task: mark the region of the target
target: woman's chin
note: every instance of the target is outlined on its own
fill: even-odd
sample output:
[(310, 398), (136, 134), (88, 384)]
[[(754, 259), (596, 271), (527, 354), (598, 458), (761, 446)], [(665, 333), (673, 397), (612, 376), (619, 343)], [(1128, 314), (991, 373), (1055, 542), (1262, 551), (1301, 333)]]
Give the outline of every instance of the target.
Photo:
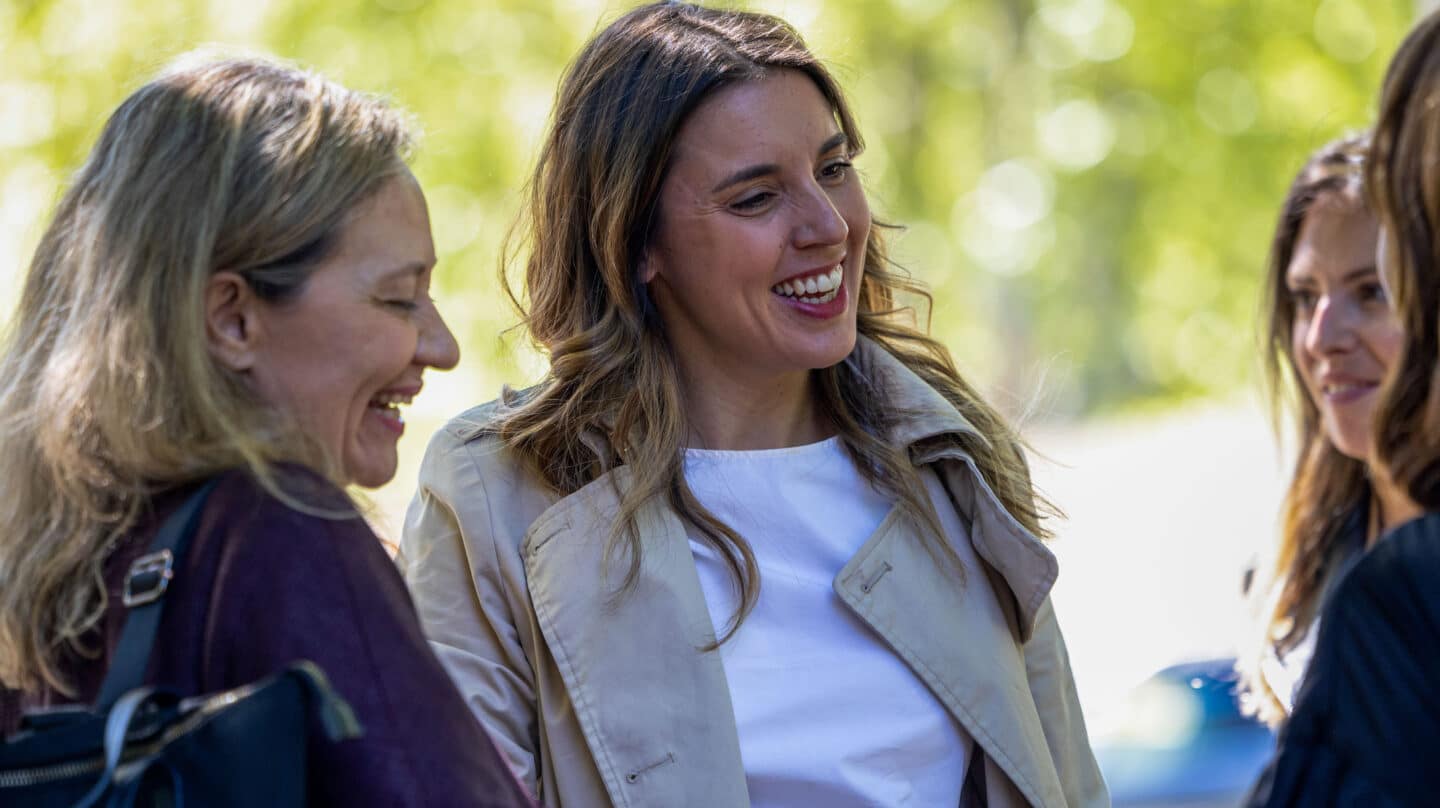
[(398, 464), (396, 453), (392, 450), (387, 457), (368, 457), (347, 462), (344, 469), (345, 480), (349, 484), (369, 489), (379, 488), (390, 482), (395, 476)]
[(1368, 431), (1364, 426), (1351, 429), (1339, 428), (1332, 428), (1327, 431), (1327, 436), (1332, 444), (1339, 453), (1351, 459), (1369, 464), (1370, 456)]
[(853, 351), (857, 342), (857, 332), (852, 328), (845, 334), (839, 335), (827, 345), (817, 351), (818, 363), (814, 365), (815, 369), (823, 369), (832, 367), (844, 361)]
[(831, 367), (841, 362), (852, 353), (857, 342), (857, 332), (853, 323), (836, 323), (831, 327), (823, 330), (793, 331), (776, 340), (772, 347), (773, 356), (781, 357), (784, 364), (796, 369), (819, 370)]

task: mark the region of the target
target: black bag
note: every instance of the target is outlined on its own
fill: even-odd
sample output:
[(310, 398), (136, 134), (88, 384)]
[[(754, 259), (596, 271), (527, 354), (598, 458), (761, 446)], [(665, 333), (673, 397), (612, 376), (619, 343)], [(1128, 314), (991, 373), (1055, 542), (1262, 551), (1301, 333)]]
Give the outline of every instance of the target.
[(0, 747), (0, 806), (60, 807), (227, 808), (298, 808), (306, 803), (306, 742), (310, 716), (316, 713), (330, 741), (359, 737), (362, 731), (349, 705), (331, 688), (320, 668), (306, 660), (260, 682), (225, 692), (185, 699), (141, 684), (159, 625), (164, 593), (198, 523), (203, 504), (215, 484), (213, 480), (189, 498), (162, 527), (147, 553), (134, 561), (125, 580), (123, 601), (131, 610), (94, 709), (77, 706), (50, 709), (27, 715), (21, 731)]

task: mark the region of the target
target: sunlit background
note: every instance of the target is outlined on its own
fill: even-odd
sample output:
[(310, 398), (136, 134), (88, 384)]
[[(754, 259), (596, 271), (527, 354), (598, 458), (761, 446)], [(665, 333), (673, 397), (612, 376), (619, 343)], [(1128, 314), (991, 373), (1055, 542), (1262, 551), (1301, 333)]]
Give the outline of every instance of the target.
[[(1232, 655), (1246, 623), (1239, 582), (1246, 563), (1270, 544), (1285, 468), (1259, 404), (1256, 345), (1259, 282), (1277, 208), (1289, 179), (1311, 149), (1368, 124), (1385, 63), (1421, 8), (1412, 0), (784, 0), (748, 4), (789, 18), (836, 70), (851, 94), (870, 147), (859, 162), (878, 212), (907, 228), (896, 248), (901, 261), (935, 290), (933, 325), (968, 374), (1028, 427), (1039, 483), (1070, 515), (1055, 546), (1063, 564), (1056, 599), (1090, 722), (1097, 737), (1120, 743), (1142, 736), (1173, 745), (1196, 715), (1131, 688), (1165, 665)], [(433, 377), (409, 416), (400, 475), (376, 496), (378, 530), (394, 536), (427, 437), (447, 418), (541, 372), (542, 361), (506, 329), (515, 319), (497, 285), (497, 261), (562, 68), (588, 35), (631, 4), (582, 0), (0, 0), (0, 318), (8, 318), (30, 252), (58, 194), (115, 104), (171, 58), (204, 43), (276, 53), (361, 89), (384, 93), (412, 112), (426, 133), (414, 166), (428, 194), (440, 257), (436, 295), (465, 348), (461, 369)]]

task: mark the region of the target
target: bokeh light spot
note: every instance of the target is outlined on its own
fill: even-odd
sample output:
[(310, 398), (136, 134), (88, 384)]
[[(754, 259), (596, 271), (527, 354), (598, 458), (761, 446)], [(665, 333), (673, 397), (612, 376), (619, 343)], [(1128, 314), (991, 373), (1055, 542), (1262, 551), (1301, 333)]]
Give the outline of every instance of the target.
[(50, 86), (39, 83), (13, 81), (0, 83), (0, 149), (22, 147), (42, 141), (50, 137), (55, 129), (56, 105), (55, 95)]
[(1115, 129), (1105, 112), (1091, 100), (1077, 99), (1065, 103), (1042, 116), (1038, 122), (1038, 138), (1045, 155), (1053, 163), (1068, 170), (1083, 170), (1096, 165), (1107, 157), (1115, 143)]
[(1016, 159), (995, 165), (985, 172), (975, 193), (976, 208), (989, 226), (1005, 230), (1021, 230), (1031, 226), (1048, 216), (1053, 206), (1053, 180), (1048, 171), (1028, 160)]
[(1232, 135), (1244, 132), (1254, 125), (1259, 111), (1259, 102), (1257, 94), (1249, 78), (1233, 69), (1217, 68), (1203, 75), (1197, 84), (1196, 107), (1201, 120), (1212, 129), (1222, 134)]
[(1376, 31), (1369, 12), (1363, 5), (1352, 0), (1323, 0), (1317, 9), (1314, 20), (1314, 31), (1316, 39), (1324, 50), (1334, 58), (1347, 62), (1361, 62), (1370, 56), (1376, 48)]

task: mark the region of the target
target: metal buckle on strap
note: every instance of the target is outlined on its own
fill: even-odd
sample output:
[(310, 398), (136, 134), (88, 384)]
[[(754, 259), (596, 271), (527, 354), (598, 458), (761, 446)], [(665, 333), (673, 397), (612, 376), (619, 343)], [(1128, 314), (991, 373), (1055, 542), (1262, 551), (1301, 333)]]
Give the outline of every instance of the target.
[(122, 601), (127, 608), (146, 604), (159, 599), (166, 591), (173, 576), (173, 556), (170, 550), (167, 549), (137, 557), (132, 563), (124, 581)]

